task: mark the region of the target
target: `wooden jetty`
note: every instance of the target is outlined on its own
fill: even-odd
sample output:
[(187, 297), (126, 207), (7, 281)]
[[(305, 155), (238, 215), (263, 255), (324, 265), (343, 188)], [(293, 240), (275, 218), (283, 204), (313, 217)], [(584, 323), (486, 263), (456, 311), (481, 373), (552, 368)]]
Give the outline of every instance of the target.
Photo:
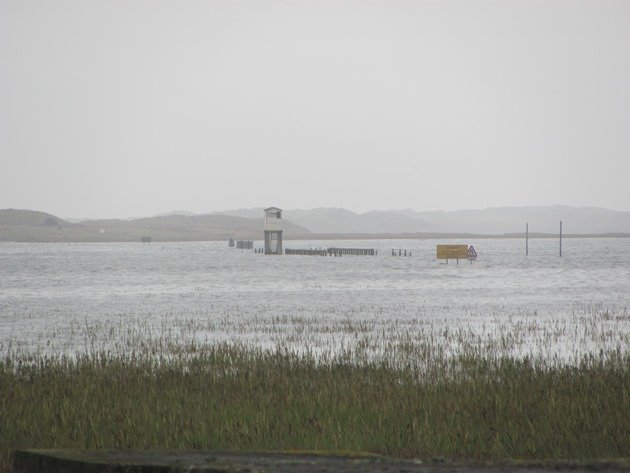
[(335, 256), (350, 255), (373, 256), (377, 255), (377, 250), (369, 248), (338, 248), (316, 249), (287, 249), (285, 249), (285, 255), (298, 255), (321, 256)]
[(328, 248), (327, 251), (329, 255), (339, 256), (344, 255), (351, 255), (372, 256), (376, 256), (377, 250), (369, 248)]
[(323, 249), (291, 249), (285, 248), (285, 255), (298, 255), (321, 256), (328, 256), (327, 250)]

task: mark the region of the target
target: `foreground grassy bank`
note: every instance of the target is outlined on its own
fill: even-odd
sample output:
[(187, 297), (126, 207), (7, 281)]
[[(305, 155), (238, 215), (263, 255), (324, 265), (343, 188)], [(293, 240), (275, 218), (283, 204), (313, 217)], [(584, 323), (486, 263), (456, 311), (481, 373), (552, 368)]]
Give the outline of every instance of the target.
[(458, 460), (614, 458), (630, 455), (630, 355), (618, 351), (585, 359), (577, 366), (548, 365), (513, 359), (472, 356), (434, 360), (428, 370), (371, 361), (356, 363), (340, 357), (326, 360), (280, 351), (268, 352), (228, 346), (221, 346), (173, 357), (93, 355), (78, 358), (6, 358), (0, 362), (0, 445), (3, 469), (7, 471), (10, 452), (18, 448), (251, 449), (312, 449), (366, 451), (404, 457), (444, 457)]

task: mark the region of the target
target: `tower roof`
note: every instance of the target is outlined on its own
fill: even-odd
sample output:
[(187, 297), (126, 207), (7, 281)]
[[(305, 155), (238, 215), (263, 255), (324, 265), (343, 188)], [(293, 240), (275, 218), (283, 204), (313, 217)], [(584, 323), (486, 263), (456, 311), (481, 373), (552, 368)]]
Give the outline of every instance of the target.
[(263, 209), (265, 212), (270, 211), (282, 211), (282, 209), (275, 207), (271, 207)]

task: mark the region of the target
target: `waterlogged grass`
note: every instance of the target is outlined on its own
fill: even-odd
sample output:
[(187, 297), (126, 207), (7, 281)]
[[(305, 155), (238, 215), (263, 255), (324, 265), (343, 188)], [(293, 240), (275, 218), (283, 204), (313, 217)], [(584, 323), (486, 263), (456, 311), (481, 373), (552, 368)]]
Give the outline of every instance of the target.
[(295, 305), (276, 310), (272, 305), (263, 304), (217, 314), (210, 310), (202, 310), (182, 316), (168, 311), (67, 317), (58, 311), (42, 314), (10, 314), (7, 324), (13, 328), (0, 341), (0, 356), (51, 355), (102, 352), (121, 354), (136, 352), (161, 354), (183, 346), (191, 349), (226, 342), (265, 348), (284, 346), (294, 351), (315, 352), (324, 356), (341, 354), (346, 350), (362, 349), (368, 357), (400, 359), (398, 351), (407, 351), (407, 347), (422, 347), (421, 353), (454, 356), (475, 352), (482, 356), (525, 357), (574, 363), (591, 353), (625, 350), (630, 346), (630, 313), (627, 307), (608, 309), (595, 305), (577, 305), (569, 311), (562, 309), (544, 312), (506, 307), (489, 310), (485, 307), (453, 306), (435, 314), (423, 305), (414, 308), (366, 304), (357, 308), (331, 304), (314, 314), (307, 306)]
[(395, 456), (465, 460), (528, 459), (581, 459), (630, 457), (630, 338), (628, 309), (606, 310), (588, 305), (568, 314), (539, 314), (535, 311), (513, 311), (484, 314), (467, 310), (455, 319), (444, 320), (422, 313), (401, 316), (394, 310), (335, 308), (319, 316), (296, 307), (295, 314), (266, 317), (237, 313), (217, 317), (204, 312), (183, 318), (174, 315), (136, 314), (116, 318), (73, 320), (32, 333), (28, 344), (10, 338), (0, 343), (0, 465), (7, 469), (10, 450), (21, 448), (260, 449), (367, 451)]
[[(429, 352), (431, 347), (409, 346), (397, 352), (397, 359), (364, 356), (365, 347), (348, 349), (329, 356), (275, 348), (269, 350), (235, 345), (222, 344), (161, 353), (94, 353), (75, 357), (6, 355), (0, 365), (0, 446), (5, 472), (11, 451), (18, 448), (122, 448), (145, 449), (332, 450), (366, 451), (398, 456), (427, 458), (442, 457), (457, 460), (614, 458), (630, 456), (630, 355), (624, 350), (604, 352), (565, 364), (542, 359), (505, 357), (472, 352), (449, 356)], [(423, 355), (425, 363), (412, 362)]]

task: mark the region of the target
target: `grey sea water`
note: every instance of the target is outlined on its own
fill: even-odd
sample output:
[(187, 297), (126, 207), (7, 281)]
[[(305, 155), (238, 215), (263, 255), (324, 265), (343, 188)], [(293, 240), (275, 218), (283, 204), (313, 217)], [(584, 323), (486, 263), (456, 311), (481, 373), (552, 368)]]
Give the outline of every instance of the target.
[[(462, 346), (462, 335), (490, 347), (503, 337), (511, 354), (569, 358), (609, 349), (627, 351), (630, 337), (630, 238), (572, 238), (563, 240), (563, 258), (559, 258), (557, 239), (530, 239), (528, 257), (521, 239), (480, 239), (472, 241), (420, 240), (284, 241), (287, 248), (365, 247), (378, 248), (378, 256), (269, 256), (228, 248), (227, 242), (42, 244), (0, 243), (0, 353), (71, 353), (94, 350), (132, 351), (142, 345), (161, 342), (210, 344), (224, 341), (267, 347), (279, 345), (331, 352), (367, 337), (383, 348), (391, 340), (420, 335), (443, 340), (443, 344)], [(473, 243), (480, 257), (474, 263), (450, 261), (448, 265), (434, 259), (436, 243)], [(412, 256), (391, 256), (391, 249), (406, 249)]]

